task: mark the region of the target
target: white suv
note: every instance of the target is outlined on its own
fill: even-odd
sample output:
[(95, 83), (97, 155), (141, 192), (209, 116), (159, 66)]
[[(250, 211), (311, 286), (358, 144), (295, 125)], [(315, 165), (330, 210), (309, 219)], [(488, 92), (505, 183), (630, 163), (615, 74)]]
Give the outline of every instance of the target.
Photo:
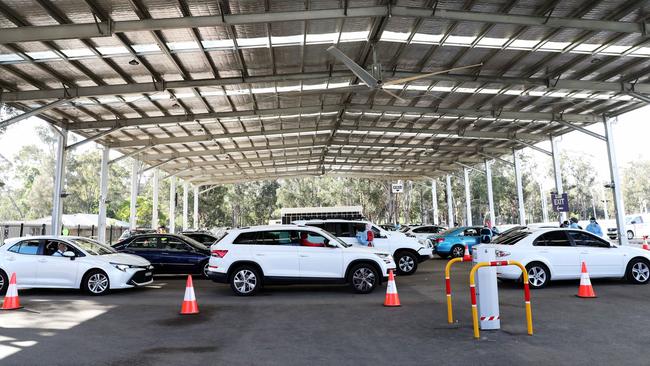
[(219, 240), (211, 246), (211, 255), (207, 274), (214, 282), (229, 283), (234, 293), (243, 296), (253, 295), (265, 284), (291, 284), (318, 283), (349, 284), (356, 293), (370, 293), (386, 278), (390, 269), (395, 269), (395, 262), (390, 254), (375, 248), (354, 247), (340, 240), (323, 230), (317, 228), (291, 225), (269, 225), (230, 230)]
[(389, 232), (370, 222), (357, 220), (326, 219), (328, 220), (318, 220), (296, 221), (295, 224), (317, 227), (327, 231), (349, 244), (361, 246), (356, 236), (358, 231), (365, 230), (366, 224), (370, 224), (374, 234), (374, 239), (373, 244), (377, 249), (386, 251), (392, 254), (397, 265), (397, 272), (404, 275), (410, 275), (416, 272), (418, 263), (428, 259), (433, 258), (433, 243), (429, 240), (418, 240), (417, 238), (409, 237), (403, 233), (399, 232)]

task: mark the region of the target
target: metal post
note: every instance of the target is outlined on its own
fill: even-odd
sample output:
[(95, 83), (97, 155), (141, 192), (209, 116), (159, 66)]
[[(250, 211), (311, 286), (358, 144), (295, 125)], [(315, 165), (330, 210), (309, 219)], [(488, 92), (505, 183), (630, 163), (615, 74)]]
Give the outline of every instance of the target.
[(98, 241), (101, 243), (105, 243), (106, 239), (106, 215), (107, 209), (106, 205), (107, 203), (108, 181), (108, 169), (109, 153), (110, 149), (106, 146), (103, 150), (102, 155), (100, 170), (100, 189), (99, 206), (98, 229)]
[(438, 201), (437, 196), (437, 180), (432, 180), (431, 182), (432, 202), (432, 206), (433, 224), (435, 225), (439, 225)]
[(175, 207), (176, 201), (175, 203), (176, 189), (176, 179), (173, 175), (170, 179), (170, 188), (169, 219), (169, 233), (175, 233)]
[(183, 209), (182, 216), (182, 225), (183, 231), (184, 231), (188, 230), (189, 226), (189, 222), (188, 217), (189, 213), (188, 202), (188, 197), (189, 183), (186, 181), (184, 181), (183, 186), (183, 204), (182, 211)]
[(158, 216), (159, 212), (159, 170), (155, 169), (153, 174), (152, 191), (152, 214), (151, 229), (157, 229), (159, 225), (159, 220)]
[(608, 205), (607, 194), (605, 190), (603, 188), (602, 194), (603, 192), (603, 198), (602, 203), (603, 201), (603, 208), (605, 222), (609, 220)]
[[(561, 172), (560, 157), (560, 153), (558, 147), (558, 138), (552, 136), (551, 141), (551, 145), (553, 164), (556, 192), (558, 197), (561, 197), (563, 190)], [(567, 220), (567, 212), (560, 212), (560, 222), (563, 222)]]
[(130, 208), (130, 214), (129, 221), (130, 229), (134, 230), (137, 226), (137, 217), (136, 212), (138, 189), (138, 182), (139, 164), (137, 160), (134, 160), (132, 166), (131, 185)]
[(449, 228), (454, 227), (454, 217), (453, 212), (452, 197), (451, 176), (452, 175), (447, 175), (446, 178), (447, 203), (448, 213), (447, 220), (448, 218), (448, 223), (447, 223)]
[(615, 144), (613, 134), (613, 125), (616, 121), (616, 118), (606, 118), (604, 123), (605, 127), (607, 148), (611, 179), (612, 180), (611, 185), (613, 193), (618, 239), (620, 245), (628, 245), (627, 235), (625, 227), (625, 212), (624, 203), (622, 195), (622, 190), (616, 157)]
[(470, 186), (469, 175), (469, 170), (468, 168), (464, 168), (464, 186), (465, 192), (466, 214), (466, 224), (467, 226), (471, 226), (473, 225), (472, 221), (471, 202)]
[(541, 181), (539, 184), (538, 182), (540, 193), (541, 204), (542, 212), (542, 219), (544, 223), (547, 223), (549, 219), (548, 217), (547, 198), (544, 192), (543, 187)]
[(520, 225), (526, 225), (525, 213), (523, 192), (522, 177), (521, 171), (520, 160), (515, 150), (513, 150), (513, 155), (515, 167), (515, 175), (518, 204), (519, 211)]
[(493, 194), (492, 177), (492, 170), (491, 172), (492, 161), (485, 160), (485, 168), (487, 187), (488, 206), (491, 225), (493, 228), (496, 224)]
[(199, 230), (199, 221), (198, 217), (199, 207), (199, 188), (198, 186), (194, 186), (194, 203), (193, 210), (194, 208), (193, 217), (193, 226), (195, 230)]
[(65, 147), (67, 144), (67, 130), (61, 130), (58, 139), (55, 167), (55, 171), (53, 195), (53, 201), (51, 225), (51, 234), (56, 237), (61, 234), (62, 226), (63, 204), (63, 199), (62, 195), (64, 192), (65, 169), (66, 151)]

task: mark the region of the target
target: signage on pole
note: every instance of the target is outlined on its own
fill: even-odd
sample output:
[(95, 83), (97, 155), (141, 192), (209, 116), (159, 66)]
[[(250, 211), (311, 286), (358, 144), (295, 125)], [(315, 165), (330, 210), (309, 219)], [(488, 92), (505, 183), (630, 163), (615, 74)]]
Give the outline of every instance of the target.
[(568, 197), (567, 193), (561, 193), (563, 194), (559, 195), (556, 193), (551, 193), (551, 197), (553, 210), (555, 212), (568, 212), (569, 210), (569, 206)]
[(403, 185), (402, 183), (398, 183), (396, 184), (392, 184), (392, 193), (403, 193)]

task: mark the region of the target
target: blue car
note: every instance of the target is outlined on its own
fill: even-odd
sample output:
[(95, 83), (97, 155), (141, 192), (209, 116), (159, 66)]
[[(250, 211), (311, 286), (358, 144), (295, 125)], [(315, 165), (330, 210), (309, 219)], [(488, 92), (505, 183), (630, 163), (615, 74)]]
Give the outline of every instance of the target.
[(487, 228), (479, 226), (465, 226), (452, 228), (437, 234), (430, 237), (434, 246), (434, 252), (443, 258), (454, 257), (461, 257), (464, 255), (465, 245), (467, 245), (470, 250), (474, 245), (478, 245), (482, 242), (490, 242), (492, 235), (492, 231)]
[(210, 256), (210, 252), (209, 248), (193, 239), (182, 235), (168, 234), (138, 234), (112, 245), (119, 252), (134, 254), (142, 257), (148, 260), (154, 267), (155, 274), (199, 274), (207, 278), (208, 263)]

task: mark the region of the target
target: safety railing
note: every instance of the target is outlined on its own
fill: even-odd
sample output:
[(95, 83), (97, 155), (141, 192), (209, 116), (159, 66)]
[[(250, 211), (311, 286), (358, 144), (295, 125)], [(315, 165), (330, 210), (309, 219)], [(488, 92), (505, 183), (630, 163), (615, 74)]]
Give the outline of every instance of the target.
[(533, 335), (532, 316), (528, 275), (526, 268), (520, 262), (509, 260), (505, 261), (500, 261), (480, 262), (473, 266), (470, 272), (470, 276), (469, 280), (470, 284), (470, 289), (474, 337), (478, 339), (480, 336), (479, 331), (478, 314), (476, 293), (475, 276), (478, 269), (484, 267), (490, 267), (514, 265), (519, 267), (522, 271), (524, 284), (524, 294), (527, 328), (528, 335)]
[(445, 268), (445, 274), (446, 296), (447, 303), (448, 319), (448, 323), (452, 325), (454, 321), (453, 319), (452, 296), (451, 288), (450, 275), (451, 266), (455, 263), (462, 262), (466, 261), (461, 257), (457, 257), (459, 258), (454, 258), (448, 261)]

